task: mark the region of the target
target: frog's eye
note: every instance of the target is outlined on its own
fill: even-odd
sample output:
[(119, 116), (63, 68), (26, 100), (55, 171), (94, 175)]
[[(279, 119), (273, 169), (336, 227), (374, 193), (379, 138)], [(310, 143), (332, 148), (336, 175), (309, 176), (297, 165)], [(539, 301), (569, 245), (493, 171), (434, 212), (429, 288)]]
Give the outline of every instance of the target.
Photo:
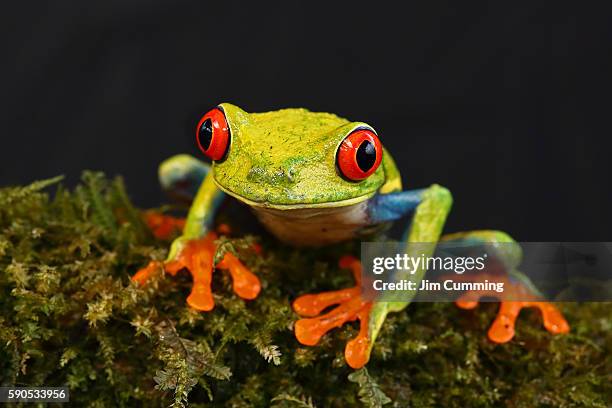
[(340, 171), (344, 177), (355, 181), (362, 180), (366, 178), (376, 171), (382, 160), (382, 146), (378, 138), (374, 132), (368, 129), (359, 129), (354, 131), (345, 138), (338, 149), (337, 156), (337, 164)]
[(198, 146), (206, 156), (213, 160), (220, 160), (225, 156), (230, 140), (230, 131), (223, 111), (216, 107), (204, 115), (199, 122), (196, 129), (196, 137)]

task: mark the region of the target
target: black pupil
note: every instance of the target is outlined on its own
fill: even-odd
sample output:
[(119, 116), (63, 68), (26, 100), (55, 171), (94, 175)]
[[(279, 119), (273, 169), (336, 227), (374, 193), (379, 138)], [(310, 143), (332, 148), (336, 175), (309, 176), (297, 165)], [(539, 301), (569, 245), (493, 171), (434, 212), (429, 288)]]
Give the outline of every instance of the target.
[(199, 140), (201, 145), (205, 150), (209, 149), (212, 139), (213, 134), (212, 123), (211, 119), (206, 119), (202, 124), (199, 130)]
[(376, 160), (376, 150), (374, 144), (367, 140), (363, 141), (357, 151), (356, 157), (357, 163), (360, 169), (364, 172), (366, 172), (371, 169), (374, 164)]

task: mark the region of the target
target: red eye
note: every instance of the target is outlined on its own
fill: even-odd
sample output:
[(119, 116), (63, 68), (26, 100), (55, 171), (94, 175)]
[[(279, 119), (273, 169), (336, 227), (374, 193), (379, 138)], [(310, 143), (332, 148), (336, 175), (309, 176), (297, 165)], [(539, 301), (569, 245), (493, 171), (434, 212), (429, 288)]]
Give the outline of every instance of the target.
[(351, 133), (344, 139), (337, 152), (337, 164), (342, 174), (347, 178), (354, 181), (361, 180), (366, 178), (376, 171), (382, 160), (382, 146), (377, 136), (373, 131), (366, 129), (360, 129)]
[(220, 160), (225, 156), (230, 140), (230, 131), (224, 114), (218, 107), (205, 114), (199, 122), (196, 131), (197, 144), (204, 154), (213, 160)]

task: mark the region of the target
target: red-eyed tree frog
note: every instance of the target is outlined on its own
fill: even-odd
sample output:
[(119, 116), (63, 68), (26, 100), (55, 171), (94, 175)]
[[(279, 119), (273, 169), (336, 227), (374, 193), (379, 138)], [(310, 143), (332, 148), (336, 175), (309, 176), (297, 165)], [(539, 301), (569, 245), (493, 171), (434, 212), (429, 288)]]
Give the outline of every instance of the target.
[[(162, 266), (171, 275), (186, 267), (193, 277), (193, 289), (186, 302), (199, 311), (211, 311), (214, 305), (211, 289), (211, 277), (214, 268), (229, 269), (233, 279), (234, 291), (242, 298), (255, 299), (261, 288), (258, 278), (230, 252), (217, 265), (213, 265), (216, 234), (212, 227), (217, 208), (226, 195), (251, 207), (261, 223), (274, 235), (285, 243), (298, 246), (323, 246), (366, 237), (385, 225), (408, 215), (412, 217), (403, 239), (405, 251), (410, 251), (412, 243), (436, 243), (442, 240), (467, 240), (487, 242), (514, 242), (507, 234), (497, 231), (474, 231), (442, 236), (442, 230), (452, 203), (451, 193), (445, 188), (435, 184), (423, 189), (403, 190), (399, 172), (389, 152), (384, 148), (376, 131), (366, 123), (349, 121), (333, 114), (312, 112), (305, 109), (286, 109), (262, 113), (248, 113), (233, 104), (223, 103), (205, 114), (196, 126), (196, 139), (199, 147), (213, 164), (207, 164), (187, 155), (178, 155), (163, 162), (159, 168), (159, 177), (164, 190), (193, 199), (181, 236), (172, 242), (167, 260), (161, 265), (153, 262), (133, 276), (134, 281), (144, 283), (155, 268)], [(360, 294), (360, 286), (325, 293), (301, 295), (293, 303), (294, 311), (301, 316), (294, 328), (297, 340), (304, 345), (315, 345), (326, 332), (349, 321), (360, 320), (360, 333), (345, 346), (345, 357), (349, 366), (359, 368), (366, 364), (378, 333), (388, 313), (402, 311), (411, 302), (385, 302), (367, 301)], [(543, 302), (502, 302), (498, 316), (489, 331), (489, 338), (496, 342), (507, 342), (514, 336), (514, 323), (522, 307), (533, 306), (540, 308), (546, 329), (554, 333), (566, 333), (570, 328), (559, 311), (551, 304)], [(340, 259), (340, 266), (351, 269), (358, 282), (361, 268), (360, 262), (351, 256)], [(478, 304), (474, 301), (457, 302), (460, 307), (471, 308)], [(419, 279), (427, 272), (421, 267), (415, 274)], [(337, 305), (333, 310), (320, 314), (332, 305)]]

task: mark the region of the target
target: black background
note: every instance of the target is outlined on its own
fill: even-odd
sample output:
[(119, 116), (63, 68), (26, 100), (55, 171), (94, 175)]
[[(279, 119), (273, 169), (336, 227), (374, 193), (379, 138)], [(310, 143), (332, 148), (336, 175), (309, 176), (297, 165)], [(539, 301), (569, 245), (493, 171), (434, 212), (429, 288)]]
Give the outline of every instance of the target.
[(423, 187), (435, 182), (450, 188), (456, 198), (447, 231), (490, 227), (508, 231), (519, 241), (610, 240), (610, 155), (605, 141), (609, 136), (612, 23), (604, 10), (560, 3), (518, 5), (513, 2), (419, 2), (407, 7), (399, 2), (371, 2), (361, 5), (351, 2), (218, 2), (164, 1), (49, 2), (43, 3), (18, 2), (2, 13), (3, 45), (1, 112), (0, 185), (22, 183), (63, 173), (72, 184), (84, 168), (124, 175), (133, 198), (140, 206), (156, 206), (164, 200), (155, 177), (158, 162), (180, 151), (198, 155), (192, 130), (200, 115), (219, 102), (229, 101), (250, 112), (300, 106), (371, 123), (399, 164), (406, 189)]

